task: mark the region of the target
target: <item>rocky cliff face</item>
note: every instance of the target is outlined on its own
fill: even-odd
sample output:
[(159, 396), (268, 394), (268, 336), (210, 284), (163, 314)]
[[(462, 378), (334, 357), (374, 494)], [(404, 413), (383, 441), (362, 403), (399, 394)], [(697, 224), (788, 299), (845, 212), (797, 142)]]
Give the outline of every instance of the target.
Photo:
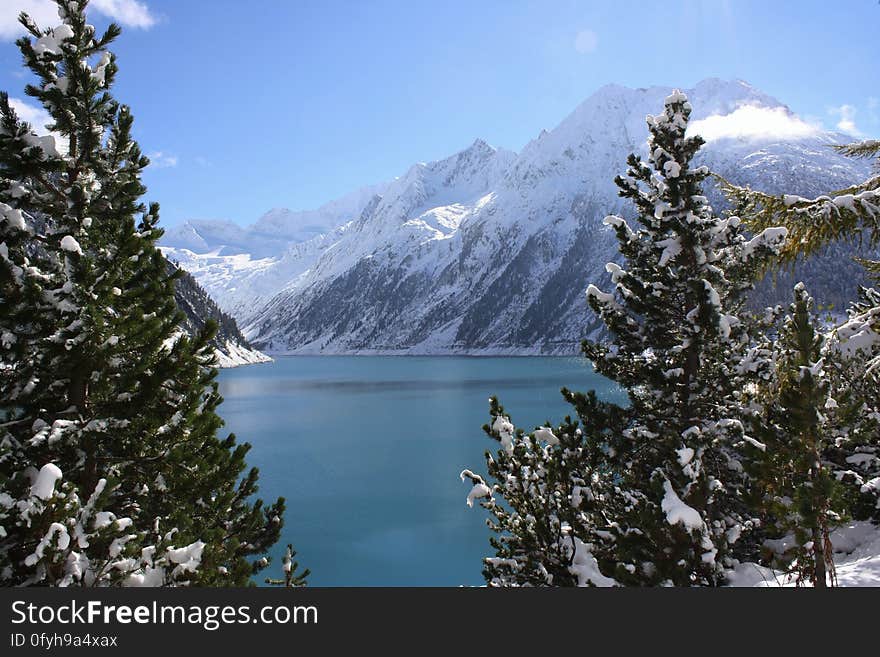
[[(213, 320), (218, 324), (217, 332), (212, 342), (215, 349), (220, 367), (234, 367), (240, 365), (270, 361), (271, 359), (250, 345), (239, 329), (235, 319), (220, 309), (207, 293), (188, 272), (183, 271), (175, 286), (175, 301), (185, 316), (181, 327), (186, 333), (193, 335), (201, 331), (209, 320)], [(178, 269), (176, 265), (169, 261), (168, 266), (171, 271)]]

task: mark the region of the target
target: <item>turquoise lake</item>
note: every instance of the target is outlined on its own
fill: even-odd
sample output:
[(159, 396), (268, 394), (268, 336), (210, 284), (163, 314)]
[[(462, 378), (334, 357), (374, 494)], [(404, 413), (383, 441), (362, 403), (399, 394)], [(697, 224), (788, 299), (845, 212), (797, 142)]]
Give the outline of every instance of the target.
[(582, 358), (350, 357), (282, 357), (270, 363), (220, 371), (219, 382), (224, 401), (219, 410), (229, 430), (252, 445), (248, 463), (260, 469), (261, 497), (268, 500), (283, 495), (288, 502), (283, 537), (273, 551), (273, 564), (261, 575), (280, 576), (280, 557), (287, 542), (293, 543), (300, 563), (311, 569), (310, 586), (451, 586), (483, 584), (481, 558), (490, 554), (485, 509), (466, 507), (465, 500), (470, 487), (458, 478), (464, 467), (485, 474), (485, 450), (498, 448), (480, 429), (488, 420), (488, 397), (497, 395), (516, 425), (531, 429), (572, 413), (558, 391), (563, 386), (582, 391), (594, 389), (604, 398), (623, 402), (623, 393), (593, 371), (592, 365)]

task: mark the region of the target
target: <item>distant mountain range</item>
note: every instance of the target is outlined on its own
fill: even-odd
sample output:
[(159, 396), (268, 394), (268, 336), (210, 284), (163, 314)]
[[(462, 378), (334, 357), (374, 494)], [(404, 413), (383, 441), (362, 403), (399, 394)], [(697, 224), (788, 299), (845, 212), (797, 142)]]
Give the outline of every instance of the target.
[[(270, 353), (308, 353), (517, 354), (577, 352), (579, 341), (602, 330), (583, 298), (588, 283), (606, 283), (605, 263), (618, 257), (614, 235), (601, 221), (610, 213), (633, 214), (617, 196), (613, 176), (624, 172), (629, 152), (645, 153), (646, 115), (659, 113), (671, 87), (631, 89), (613, 85), (598, 90), (552, 131), (544, 131), (518, 153), (495, 148), (480, 140), (442, 161), (415, 164), (399, 178), (355, 192), (312, 211), (272, 210), (247, 229), (228, 222), (191, 221), (168, 231), (161, 242), (167, 255), (180, 263), (241, 326), (253, 345)], [(729, 180), (774, 193), (810, 196), (846, 186), (869, 175), (868, 163), (839, 156), (830, 146), (849, 140), (843, 135), (825, 132), (801, 120), (782, 103), (743, 82), (708, 79), (687, 91), (693, 106), (692, 129), (708, 139), (699, 160)], [(756, 302), (787, 301), (794, 278), (804, 278), (819, 301), (842, 305), (854, 296), (861, 274), (847, 247), (838, 247), (781, 276), (776, 289), (768, 281), (756, 293)], [(706, 190), (719, 211), (724, 202), (715, 190)]]

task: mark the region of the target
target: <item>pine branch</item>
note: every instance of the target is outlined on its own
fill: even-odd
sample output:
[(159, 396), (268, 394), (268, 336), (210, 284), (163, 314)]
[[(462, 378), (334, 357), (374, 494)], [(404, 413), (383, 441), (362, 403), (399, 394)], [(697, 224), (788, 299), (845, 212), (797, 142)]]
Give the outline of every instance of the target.
[(845, 156), (857, 158), (866, 158), (876, 156), (880, 156), (880, 140), (863, 140), (863, 141), (842, 145), (837, 145), (833, 146), (834, 149)]
[(789, 230), (788, 239), (780, 253), (779, 264), (785, 264), (812, 255), (832, 242), (841, 241), (860, 243), (867, 241), (870, 246), (880, 245), (880, 176), (876, 176), (856, 185), (811, 199), (790, 195), (775, 196), (733, 184), (717, 175), (723, 191), (733, 204), (733, 212), (743, 220), (749, 228), (756, 232), (775, 226), (783, 226)]

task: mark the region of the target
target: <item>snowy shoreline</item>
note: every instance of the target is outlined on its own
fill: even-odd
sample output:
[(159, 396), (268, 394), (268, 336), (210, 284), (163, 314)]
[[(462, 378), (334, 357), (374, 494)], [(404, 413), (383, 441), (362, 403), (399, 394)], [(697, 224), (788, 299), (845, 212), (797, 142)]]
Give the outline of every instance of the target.
[(425, 357), (429, 356), (446, 357), (577, 357), (582, 355), (579, 348), (568, 347), (549, 350), (544, 350), (540, 347), (496, 347), (473, 349), (463, 348), (459, 349), (451, 348), (421, 349), (417, 347), (402, 349), (360, 349), (348, 350), (314, 349), (307, 347), (291, 350), (282, 350), (266, 349), (264, 353), (273, 357), (316, 356), (374, 356)]
[(226, 340), (224, 349), (215, 348), (215, 352), (217, 357), (217, 367), (223, 369), (228, 369), (248, 365), (272, 362), (273, 358), (258, 350), (245, 347), (232, 341)]

